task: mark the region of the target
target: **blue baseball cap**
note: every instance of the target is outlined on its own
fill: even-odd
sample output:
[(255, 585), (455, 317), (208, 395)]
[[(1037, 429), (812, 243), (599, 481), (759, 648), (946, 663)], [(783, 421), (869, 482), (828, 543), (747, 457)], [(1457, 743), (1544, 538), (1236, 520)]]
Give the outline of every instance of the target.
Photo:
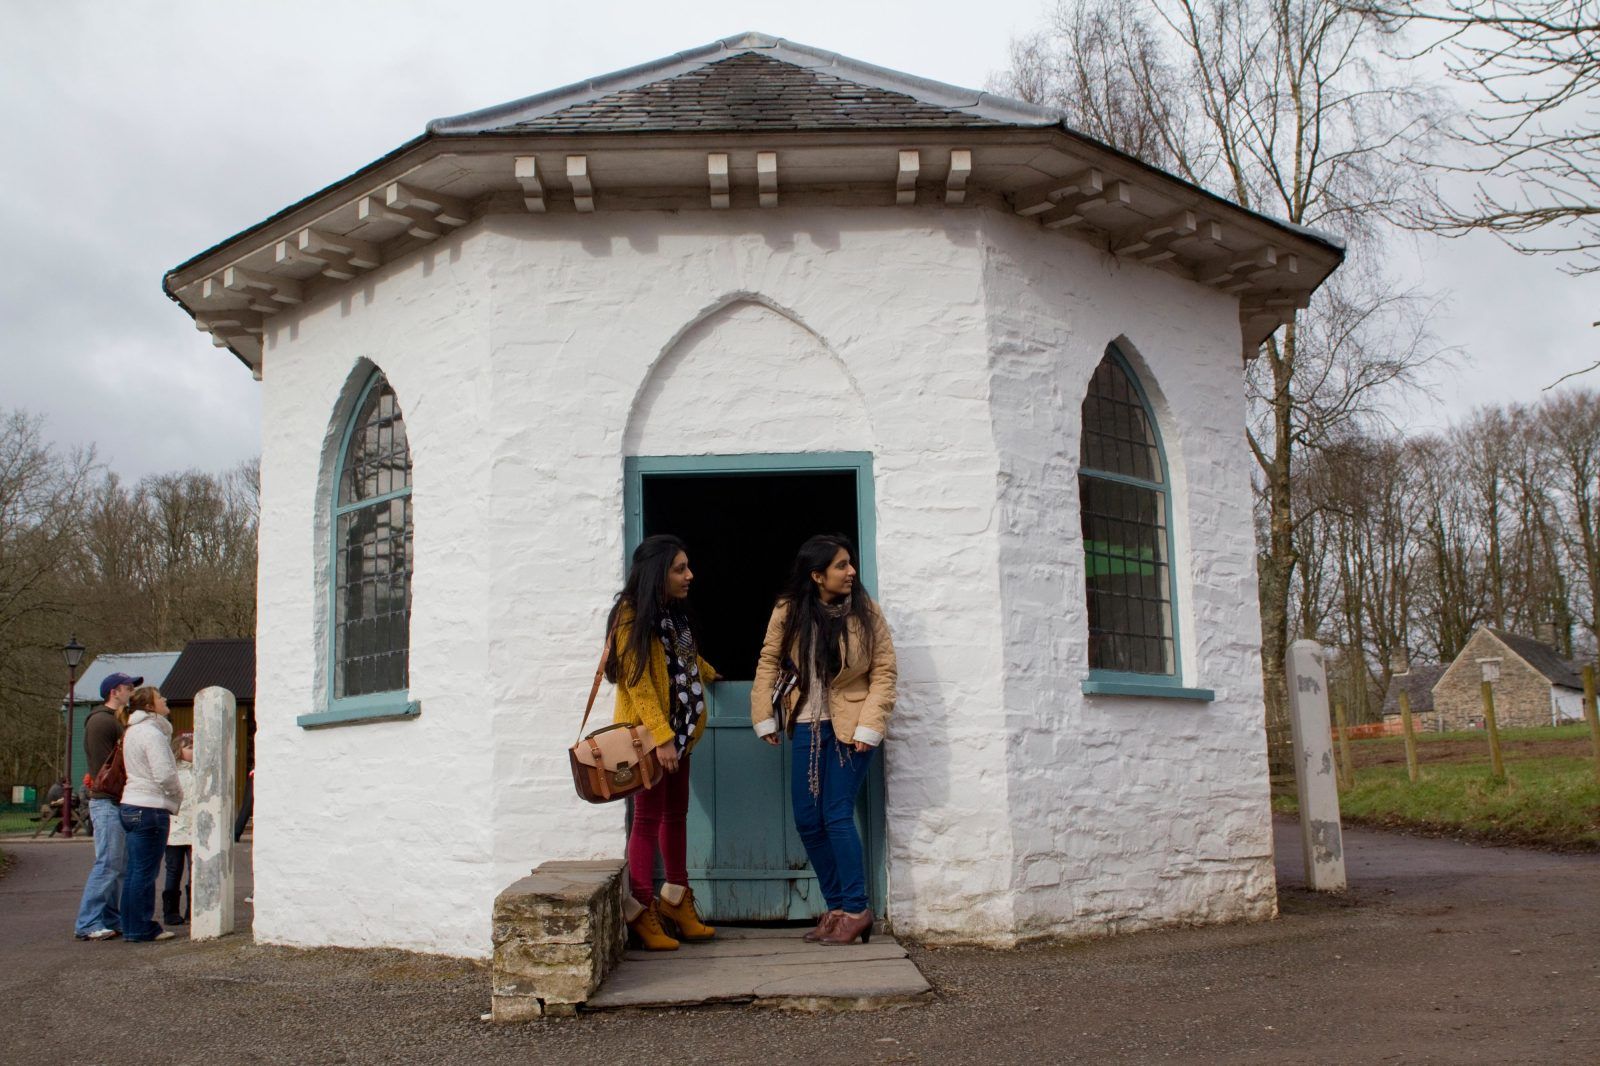
[(137, 677), (118, 672), (114, 672), (103, 679), (100, 684), (100, 696), (102, 700), (107, 699), (113, 689), (123, 684), (138, 686), (142, 684), (144, 680), (143, 676)]

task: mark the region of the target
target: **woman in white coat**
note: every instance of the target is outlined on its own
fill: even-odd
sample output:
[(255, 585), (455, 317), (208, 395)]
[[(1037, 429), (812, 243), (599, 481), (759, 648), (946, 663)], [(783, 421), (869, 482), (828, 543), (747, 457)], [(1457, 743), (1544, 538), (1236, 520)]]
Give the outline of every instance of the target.
[(118, 808), (127, 843), (127, 867), (123, 885), (121, 911), (123, 938), (130, 942), (171, 939), (175, 936), (154, 920), (156, 879), (166, 846), (171, 816), (179, 810), (184, 799), (171, 746), (172, 731), (166, 701), (154, 686), (137, 688), (128, 701), (131, 714), (122, 740), (127, 779)]

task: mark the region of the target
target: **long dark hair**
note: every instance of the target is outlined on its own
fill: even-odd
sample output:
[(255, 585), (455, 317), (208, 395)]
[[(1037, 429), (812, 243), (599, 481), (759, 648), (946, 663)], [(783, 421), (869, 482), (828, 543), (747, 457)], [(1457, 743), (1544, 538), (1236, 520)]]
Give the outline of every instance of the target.
[(793, 656), (798, 677), (799, 702), (803, 705), (815, 679), (812, 675), (817, 659), (817, 637), (823, 638), (822, 656), (825, 675), (821, 680), (824, 689), (841, 666), (838, 636), (843, 635), (848, 653), (849, 630), (844, 618), (831, 618), (825, 610), (813, 573), (826, 571), (840, 550), (844, 550), (858, 573), (847, 616), (859, 620), (865, 649), (870, 659), (873, 650), (874, 632), (871, 615), (872, 602), (860, 579), (859, 559), (853, 542), (841, 533), (812, 536), (799, 547), (790, 575), (778, 597), (778, 602), (789, 606), (780, 648)]
[[(643, 675), (663, 614), (668, 608), (666, 601), (666, 581), (673, 562), (680, 552), (687, 553), (686, 545), (677, 536), (661, 534), (645, 538), (634, 551), (624, 587), (617, 595), (608, 618), (608, 631), (614, 628), (624, 604), (632, 609), (633, 615), (624, 658), (630, 665), (628, 685), (637, 684)], [(618, 643), (613, 639), (604, 674), (609, 682), (617, 683), (622, 672)]]

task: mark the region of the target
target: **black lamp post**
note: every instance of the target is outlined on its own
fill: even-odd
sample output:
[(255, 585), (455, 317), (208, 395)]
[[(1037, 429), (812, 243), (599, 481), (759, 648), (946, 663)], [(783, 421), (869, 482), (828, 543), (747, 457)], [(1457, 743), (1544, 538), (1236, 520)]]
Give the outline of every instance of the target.
[(63, 657), (69, 669), (69, 699), (67, 707), (67, 735), (63, 779), (62, 812), (62, 830), (64, 837), (70, 838), (72, 834), (72, 807), (73, 791), (71, 783), (71, 762), (75, 705), (75, 687), (76, 673), (86, 648), (77, 641), (75, 633), (62, 648)]

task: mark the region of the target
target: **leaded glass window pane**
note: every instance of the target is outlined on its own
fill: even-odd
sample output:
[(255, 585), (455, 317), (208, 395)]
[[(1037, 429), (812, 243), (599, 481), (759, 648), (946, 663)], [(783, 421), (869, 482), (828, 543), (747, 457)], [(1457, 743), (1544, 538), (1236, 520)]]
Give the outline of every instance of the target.
[(1083, 431), (1079, 483), (1085, 559), (1090, 668), (1099, 670), (1159, 675), (1176, 674), (1166, 493), (1153, 421), (1122, 364), (1108, 352), (1095, 373), (1083, 405)]
[(403, 418), (392, 390), (381, 377), (368, 392), (356, 415), (344, 461), (339, 486), (338, 505), (344, 506), (411, 487), (411, 465)]
[(334, 698), (407, 690), (412, 560), (411, 462), (400, 409), (385, 379), (378, 377), (356, 413), (342, 463), (335, 523), (334, 628)]
[(1111, 356), (1107, 355), (1096, 370), (1083, 406), (1083, 434), (1080, 464), (1083, 468), (1124, 475), (1158, 483), (1162, 481), (1161, 463), (1151, 419), (1127, 374)]

